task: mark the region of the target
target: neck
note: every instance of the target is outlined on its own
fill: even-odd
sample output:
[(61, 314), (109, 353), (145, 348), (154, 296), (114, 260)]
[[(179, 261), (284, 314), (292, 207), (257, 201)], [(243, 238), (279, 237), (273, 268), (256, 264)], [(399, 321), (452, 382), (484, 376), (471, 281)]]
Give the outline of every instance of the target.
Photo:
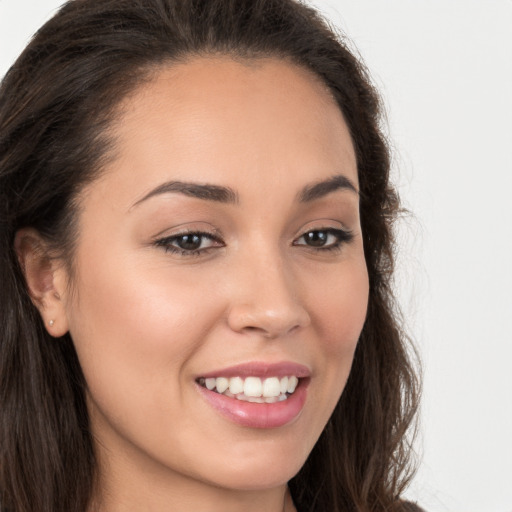
[(88, 512), (131, 512), (135, 510), (144, 510), (154, 512), (168, 512), (172, 503), (172, 512), (189, 512), (189, 510), (215, 512), (238, 512), (242, 510), (246, 512), (260, 512), (264, 510), (270, 512), (296, 512), (295, 508), (287, 487), (261, 491), (230, 492), (214, 489), (210, 492), (188, 493), (186, 489), (181, 489), (177, 492), (176, 487), (156, 494), (139, 484), (139, 488), (135, 488), (130, 492), (108, 492), (106, 489), (94, 498)]

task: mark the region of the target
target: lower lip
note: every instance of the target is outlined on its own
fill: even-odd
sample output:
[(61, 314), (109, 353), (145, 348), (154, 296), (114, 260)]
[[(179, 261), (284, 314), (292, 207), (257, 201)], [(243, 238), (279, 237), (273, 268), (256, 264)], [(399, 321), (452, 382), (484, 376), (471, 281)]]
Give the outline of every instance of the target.
[(255, 403), (238, 400), (209, 390), (197, 384), (197, 388), (210, 405), (228, 419), (233, 422), (246, 427), (266, 429), (282, 427), (292, 422), (300, 415), (306, 400), (308, 379), (301, 379), (294, 393), (285, 400), (269, 404), (265, 403)]

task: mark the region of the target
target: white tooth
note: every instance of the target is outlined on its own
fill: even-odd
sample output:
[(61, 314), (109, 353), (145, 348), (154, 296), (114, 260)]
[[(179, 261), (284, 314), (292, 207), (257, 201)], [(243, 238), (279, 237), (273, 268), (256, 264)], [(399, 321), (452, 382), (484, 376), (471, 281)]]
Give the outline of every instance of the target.
[(288, 382), (288, 377), (283, 377), (280, 381), (280, 393), (283, 394), (287, 392)]
[(278, 401), (278, 397), (277, 396), (274, 396), (270, 397), (265, 397), (264, 399), (265, 403), (274, 403)]
[(248, 401), (252, 403), (264, 403), (264, 399), (260, 396), (261, 397), (248, 397)]
[(212, 390), (215, 388), (216, 384), (216, 379), (214, 378), (208, 378), (206, 379), (205, 380), (205, 385), (208, 390)]
[(229, 391), (234, 395), (236, 395), (243, 392), (244, 387), (244, 383), (242, 379), (239, 377), (231, 377), (229, 381)]
[(260, 378), (254, 377), (247, 377), (244, 382), (244, 394), (248, 397), (261, 397), (262, 393), (262, 387), (263, 389), (262, 383)]
[(225, 396), (226, 396), (230, 398), (234, 398), (236, 396), (230, 392), (229, 389), (227, 390), (222, 394)]
[(221, 377), (216, 379), (216, 388), (218, 393), (224, 393), (228, 387), (229, 386), (229, 382), (227, 378)]
[(246, 401), (247, 399), (247, 397), (242, 393), (238, 394), (237, 394), (235, 398), (242, 401)]
[(263, 397), (275, 397), (279, 396), (280, 392), (280, 380), (276, 377), (266, 378), (263, 384)]
[(278, 401), (282, 401), (287, 400), (288, 396), (286, 394), (282, 394), (278, 397)]
[(295, 390), (298, 383), (298, 378), (295, 376), (291, 376), (288, 380), (287, 392), (289, 393), (293, 393)]

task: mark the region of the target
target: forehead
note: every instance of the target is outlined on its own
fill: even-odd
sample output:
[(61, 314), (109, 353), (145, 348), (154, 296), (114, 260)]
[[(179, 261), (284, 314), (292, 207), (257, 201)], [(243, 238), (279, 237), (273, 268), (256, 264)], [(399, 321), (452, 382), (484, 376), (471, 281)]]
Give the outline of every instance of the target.
[(117, 157), (110, 170), (122, 175), (123, 186), (130, 184), (143, 195), (144, 191), (170, 178), (210, 183), (234, 185), (248, 190), (285, 180), (293, 187), (295, 183), (318, 180), (334, 174), (344, 174), (357, 185), (356, 161), (351, 138), (339, 107), (325, 85), (309, 71), (286, 61), (275, 59), (263, 59), (242, 61), (219, 57), (200, 58), (158, 69), (152, 78), (121, 103), (121, 114), (112, 129), (116, 141)]

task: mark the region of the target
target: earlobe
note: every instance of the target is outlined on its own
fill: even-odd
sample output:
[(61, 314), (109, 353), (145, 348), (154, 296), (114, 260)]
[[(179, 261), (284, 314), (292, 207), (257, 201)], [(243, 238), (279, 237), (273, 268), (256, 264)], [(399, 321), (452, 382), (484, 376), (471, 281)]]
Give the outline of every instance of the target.
[(62, 263), (50, 255), (45, 241), (35, 229), (25, 228), (18, 231), (15, 236), (14, 245), (18, 260), (25, 278), (27, 289), (33, 303), (38, 309), (46, 328), (50, 335), (57, 337), (63, 336), (68, 330), (68, 325), (65, 306), (62, 298), (66, 290), (62, 289), (65, 281), (60, 274), (64, 271)]

